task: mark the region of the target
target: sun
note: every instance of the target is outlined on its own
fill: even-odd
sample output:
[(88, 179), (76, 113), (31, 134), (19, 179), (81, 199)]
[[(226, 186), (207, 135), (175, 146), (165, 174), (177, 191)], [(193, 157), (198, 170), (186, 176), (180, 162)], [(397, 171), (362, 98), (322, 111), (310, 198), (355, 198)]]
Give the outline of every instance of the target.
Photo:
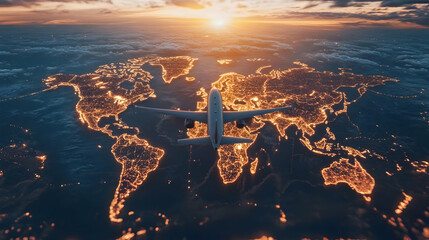
[(212, 18), (210, 23), (211, 23), (212, 26), (218, 28), (222, 28), (226, 26), (228, 24), (229, 20), (226, 18), (220, 18), (216, 17), (218, 18)]

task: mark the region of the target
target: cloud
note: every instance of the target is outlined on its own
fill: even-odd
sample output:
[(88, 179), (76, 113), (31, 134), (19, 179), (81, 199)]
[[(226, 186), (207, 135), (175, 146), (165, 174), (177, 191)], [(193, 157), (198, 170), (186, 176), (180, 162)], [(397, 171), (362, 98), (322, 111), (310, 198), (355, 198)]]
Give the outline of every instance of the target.
[(318, 4), (316, 3), (310, 3), (303, 8), (304, 9), (308, 9), (318, 6)]
[[(346, 38), (339, 42), (325, 39), (305, 39), (301, 41), (313, 43), (314, 46), (310, 52), (303, 55), (304, 62), (310, 63), (314, 61), (321, 63), (332, 63), (333, 65), (346, 67), (368, 69), (373, 68), (376, 73), (382, 73), (386, 68), (397, 71), (401, 73), (414, 74), (420, 74), (429, 72), (429, 54), (427, 54), (429, 47), (424, 43), (419, 41), (422, 35), (415, 32), (403, 37), (399, 37), (395, 34), (384, 32), (380, 40), (370, 39), (355, 39), (355, 37)], [(356, 30), (366, 32), (369, 30)], [(376, 72), (380, 70), (381, 68), (381, 72)], [(377, 35), (372, 32), (371, 34)]]
[(422, 54), (420, 55), (416, 54), (414, 55), (401, 55), (397, 57), (398, 61), (404, 63), (406, 67), (417, 69), (426, 69), (426, 71), (429, 70), (429, 54)]
[[(231, 57), (235, 57), (249, 55), (269, 54), (280, 53), (288, 53), (293, 51), (293, 47), (287, 43), (280, 41), (269, 39), (249, 37), (237, 37), (235, 38), (231, 37), (230, 41), (226, 41), (223, 45), (223, 47), (206, 47), (202, 50), (206, 52), (206, 55), (213, 56), (220, 58)], [(218, 45), (208, 42), (203, 46), (216, 46)]]
[(170, 4), (175, 5), (181, 7), (189, 8), (194, 9), (203, 9), (204, 7), (204, 6), (200, 1), (196, 0), (167, 0), (167, 4)]
[(360, 64), (370, 65), (375, 66), (379, 66), (379, 64), (373, 61), (366, 59), (344, 55), (342, 55), (338, 53), (318, 53), (314, 54), (308, 55), (308, 57), (314, 58), (319, 60), (333, 62), (348, 62)]
[[(289, 12), (290, 16), (288, 17), (304, 17), (320, 19), (330, 19), (353, 18), (362, 19), (362, 21), (357, 21), (353, 23), (347, 23), (344, 25), (353, 26), (364, 26), (387, 27), (386, 23), (380, 23), (380, 24), (368, 22), (371, 21), (396, 20), (405, 23), (412, 23), (424, 26), (429, 26), (429, 0), (318, 0), (314, 1), (310, 0), (295, 0), (300, 1), (308, 2), (308, 5), (301, 8), (301, 10), (314, 9), (323, 4), (325, 6), (326, 3), (331, 3), (330, 8), (337, 8), (334, 12), (328, 8), (312, 12), (302, 11)], [(378, 7), (374, 8), (374, 4), (370, 6), (368, 5), (372, 3), (378, 3)], [(345, 9), (343, 13), (337, 10), (341, 8)], [(358, 10), (348, 10), (351, 8), (355, 9), (358, 8)]]
[(22, 68), (18, 68), (16, 69), (0, 69), (0, 76), (4, 77), (8, 76), (12, 76), (22, 72), (23, 70)]
[(111, 3), (111, 0), (0, 0), (0, 7), (14, 6), (25, 6), (30, 7), (28, 6), (36, 5), (42, 2), (49, 2), (49, 1), (58, 3), (61, 2), (65, 3), (66, 2), (81, 2), (85, 3), (94, 2), (100, 2)]
[(79, 22), (75, 19), (55, 19), (53, 20), (52, 20), (44, 22), (44, 24), (48, 25), (50, 24), (54, 25), (61, 24), (73, 24)]
[(352, 64), (372, 66), (377, 66), (381, 65), (376, 61), (381, 61), (387, 57), (382, 47), (380, 46), (391, 47), (391, 45), (378, 45), (378, 43), (375, 43), (363, 41), (352, 41), (350, 42), (346, 40), (340, 42), (336, 42), (327, 40), (322, 40), (318, 41), (316, 39), (313, 43), (314, 46), (316, 46), (312, 53), (307, 53), (304, 57), (321, 62), (332, 62), (341, 65), (345, 64), (349, 65)]
[(361, 6), (371, 2), (379, 2), (381, 7), (397, 7), (410, 5), (415, 4), (428, 4), (428, 0), (319, 0), (322, 2), (332, 2), (332, 7), (342, 7), (357, 6)]
[[(342, 12), (320, 11), (321, 12), (314, 11), (310, 12), (306, 11), (301, 11), (289, 12), (279, 18), (303, 18), (336, 20), (345, 19), (362, 19), (363, 21), (350, 24), (368, 23), (367, 20), (371, 21), (396, 20), (405, 23), (412, 23), (417, 24), (423, 26), (429, 27), (429, 4), (409, 9), (399, 9), (396, 11), (390, 11), (386, 12), (374, 10), (373, 11), (354, 13), (356, 12)], [(380, 26), (386, 26), (385, 24)]]
[(14, 54), (8, 51), (6, 51), (0, 50), (0, 56), (11, 55), (12, 55)]

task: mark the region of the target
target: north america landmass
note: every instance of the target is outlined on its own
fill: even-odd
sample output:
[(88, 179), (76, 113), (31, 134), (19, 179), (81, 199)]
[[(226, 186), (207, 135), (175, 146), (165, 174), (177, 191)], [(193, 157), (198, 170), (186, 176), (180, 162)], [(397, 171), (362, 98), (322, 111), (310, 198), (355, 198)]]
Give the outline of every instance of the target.
[[(375, 185), (375, 180), (359, 162), (370, 157), (384, 158), (381, 155), (368, 149), (358, 149), (336, 143), (336, 137), (327, 124), (341, 114), (347, 114), (349, 105), (359, 100), (370, 88), (399, 80), (383, 76), (367, 76), (343, 71), (336, 73), (316, 70), (300, 62), (295, 62), (293, 68), (276, 70), (266, 65), (256, 69), (254, 74), (247, 75), (231, 72), (223, 74), (210, 85), (218, 88), (222, 95), (225, 110), (246, 110), (270, 108), (293, 105), (291, 110), (258, 116), (248, 121), (245, 128), (238, 128), (233, 124), (225, 124), (225, 135), (258, 139), (259, 131), (267, 124), (275, 125), (278, 135), (278, 141), (288, 138), (286, 130), (295, 125), (300, 142), (311, 152), (332, 158), (332, 163), (319, 171), (326, 185), (345, 183), (370, 202), (370, 196)], [(195, 78), (189, 75), (198, 59), (186, 56), (174, 57), (144, 57), (131, 59), (123, 63), (112, 63), (101, 66), (92, 73), (80, 75), (68, 74), (56, 74), (43, 79), (44, 84), (52, 90), (62, 86), (72, 86), (80, 97), (76, 105), (76, 110), (82, 123), (92, 130), (104, 133), (116, 141), (111, 147), (111, 151), (116, 161), (122, 165), (122, 169), (116, 190), (110, 205), (109, 214), (110, 222), (122, 222), (121, 213), (126, 200), (146, 179), (150, 173), (156, 170), (165, 152), (161, 147), (151, 145), (150, 140), (139, 137), (140, 129), (123, 122), (119, 116), (132, 105), (157, 96), (149, 84), (155, 80), (151, 73), (141, 69), (144, 64), (161, 67), (163, 81), (168, 84), (181, 77), (192, 83)], [(242, 175), (244, 166), (251, 160), (250, 172), (256, 174), (258, 167), (258, 158), (247, 152), (254, 143), (221, 146), (218, 150), (217, 168), (224, 184), (232, 184)], [(206, 136), (206, 124), (196, 123), (195, 127), (186, 131), (189, 137)], [(205, 110), (207, 106), (207, 89), (201, 88), (195, 94), (201, 98), (196, 105), (197, 110)], [(340, 88), (352, 88), (357, 90), (358, 96), (350, 100)], [(104, 118), (114, 118), (113, 122), (100, 126)], [(133, 89), (128, 89), (120, 86), (126, 82), (133, 84)]]

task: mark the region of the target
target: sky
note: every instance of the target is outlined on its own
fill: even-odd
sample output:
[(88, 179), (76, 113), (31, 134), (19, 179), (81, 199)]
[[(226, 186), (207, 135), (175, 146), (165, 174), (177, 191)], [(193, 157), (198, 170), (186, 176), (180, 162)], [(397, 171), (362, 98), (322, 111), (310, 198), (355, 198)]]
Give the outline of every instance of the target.
[(221, 26), (233, 21), (266, 22), (294, 25), (323, 26), (364, 27), (424, 28), (429, 28), (429, 0), (0, 0), (0, 24), (4, 25), (17, 24), (137, 24), (142, 21), (146, 22), (155, 19), (208, 19), (216, 26)]

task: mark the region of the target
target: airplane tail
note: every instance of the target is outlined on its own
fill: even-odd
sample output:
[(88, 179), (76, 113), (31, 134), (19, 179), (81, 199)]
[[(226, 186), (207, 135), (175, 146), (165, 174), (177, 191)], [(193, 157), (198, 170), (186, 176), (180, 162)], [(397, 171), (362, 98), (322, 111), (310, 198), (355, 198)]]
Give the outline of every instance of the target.
[(245, 138), (234, 137), (222, 136), (220, 145), (234, 144), (239, 143), (249, 143), (253, 142), (253, 139)]
[(191, 144), (198, 145), (210, 145), (212, 144), (210, 139), (211, 138), (207, 136), (207, 137), (190, 138), (184, 139), (180, 139), (176, 142), (179, 144), (187, 145)]

